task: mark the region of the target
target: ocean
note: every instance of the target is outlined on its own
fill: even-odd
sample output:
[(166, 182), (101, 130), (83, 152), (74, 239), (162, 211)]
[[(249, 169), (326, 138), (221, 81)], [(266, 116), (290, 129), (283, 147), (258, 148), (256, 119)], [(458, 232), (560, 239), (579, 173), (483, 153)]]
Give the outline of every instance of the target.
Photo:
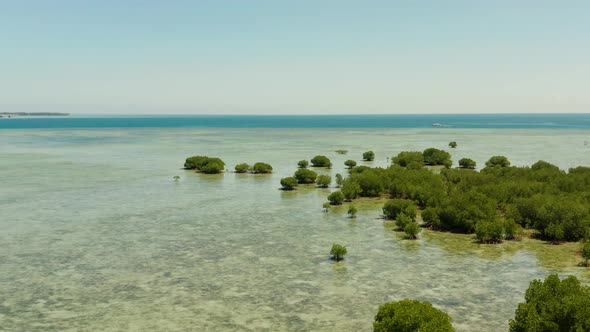
[(418, 115), (281, 115), (159, 115), (109, 116), (78, 115), (63, 117), (59, 116), (51, 117), (17, 117), (0, 119), (0, 129), (69, 128), (427, 128), (436, 123), (448, 128), (538, 129), (590, 129), (590, 114), (421, 114)]
[[(424, 231), (418, 241), (406, 241), (393, 225), (380, 219), (383, 199), (363, 199), (354, 203), (360, 209), (356, 219), (348, 218), (345, 205), (324, 214), (322, 204), (335, 188), (317, 189), (311, 186), (291, 192), (279, 191), (281, 178), (293, 174), (299, 160), (325, 154), (333, 161), (334, 169), (317, 171), (327, 175), (346, 174), (344, 160), (353, 159), (363, 166), (387, 166), (391, 157), (402, 151), (434, 147), (449, 150), (454, 161), (467, 156), (481, 165), (492, 155), (506, 155), (514, 165), (529, 165), (542, 158), (564, 169), (581, 165), (590, 166), (588, 115), (500, 116), (431, 116), (336, 117), (220, 117), (192, 116), (25, 118), (0, 119), (0, 285), (0, 329), (11, 331), (191, 331), (370, 331), (379, 304), (409, 297), (429, 302), (450, 314), (457, 331), (505, 331), (530, 281), (554, 273), (578, 276), (585, 283), (590, 282), (590, 270), (577, 267), (577, 242), (556, 246), (530, 239), (496, 245), (480, 245), (469, 235)], [(223, 159), (230, 170), (238, 163), (269, 162), (275, 170), (271, 175), (224, 174), (207, 175), (181, 169), (185, 158), (192, 155), (206, 155)], [(349, 252), (344, 261), (335, 263), (328, 259), (332, 243), (346, 244)], [(375, 162), (361, 162), (363, 151), (375, 150)], [(451, 140), (458, 143), (456, 150), (446, 147)], [(339, 149), (349, 150), (345, 156), (334, 152)], [(432, 122), (449, 126), (432, 128)]]

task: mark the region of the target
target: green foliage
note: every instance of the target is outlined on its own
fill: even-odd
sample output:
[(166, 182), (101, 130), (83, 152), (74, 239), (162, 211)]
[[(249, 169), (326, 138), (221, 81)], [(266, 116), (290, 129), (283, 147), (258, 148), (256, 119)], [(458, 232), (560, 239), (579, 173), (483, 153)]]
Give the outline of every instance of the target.
[(338, 261), (343, 260), (345, 255), (347, 254), (347, 250), (346, 247), (339, 244), (333, 244), (333, 245), (330, 252), (331, 258), (333, 260)]
[(342, 175), (339, 173), (338, 172), (335, 176), (336, 180), (336, 185), (339, 189), (343, 184), (344, 180)]
[(404, 199), (393, 199), (386, 202), (383, 207), (383, 213), (387, 219), (398, 219), (398, 216), (403, 213), (404, 215), (408, 217), (413, 221), (417, 214), (417, 208), (414, 202)]
[[(480, 239), (485, 242), (491, 242), (522, 237), (522, 227), (535, 229), (542, 238), (555, 242), (564, 241), (579, 241), (590, 227), (590, 168), (584, 167), (572, 168), (566, 173), (545, 162), (539, 161), (532, 167), (497, 167), (485, 168), (479, 172), (468, 172), (456, 169), (442, 169), (438, 175), (426, 168), (414, 169), (403, 167), (397, 164), (387, 168), (357, 166), (350, 170), (350, 175), (343, 181), (341, 190), (348, 201), (359, 197), (377, 197), (387, 195), (391, 198), (412, 201), (423, 210), (422, 215), (425, 225), (434, 229), (465, 233), (475, 233), (477, 224), (482, 223), (479, 227)], [(503, 224), (495, 223), (497, 219), (503, 220)]]
[(180, 180), (180, 176), (176, 175), (174, 177), (173, 175), (173, 179), (176, 183), (177, 182)]
[(482, 243), (498, 243), (502, 242), (505, 237), (505, 233), (504, 222), (499, 218), (493, 221), (487, 221), (483, 220), (478, 222), (475, 227), (475, 231), (477, 239)]
[(351, 169), (357, 165), (357, 162), (353, 160), (346, 160), (344, 163), (344, 165), (348, 167), (350, 169)]
[(413, 219), (409, 216), (402, 212), (400, 212), (397, 216), (395, 222), (398, 229), (398, 230), (403, 231), (407, 225), (411, 223), (415, 223)]
[(344, 194), (340, 191), (334, 191), (336, 192), (332, 192), (327, 198), (331, 205), (340, 205), (344, 202), (345, 198)]
[(325, 156), (321, 155), (320, 155), (313, 157), (311, 160), (312, 167), (328, 167), (328, 168), (332, 166), (332, 164), (329, 158)]
[(378, 197), (382, 193), (383, 193), (385, 189), (381, 177), (377, 173), (370, 171), (359, 176), (355, 176), (351, 177), (359, 184), (361, 190), (359, 194), (365, 197)]
[(558, 167), (545, 161), (541, 160), (538, 161), (532, 165), (531, 164), (531, 169), (535, 171), (547, 170), (560, 171)]
[(471, 159), (467, 158), (463, 158), (458, 161), (460, 168), (474, 169), (476, 166), (476, 162)]
[(524, 233), (522, 227), (518, 224), (512, 219), (507, 219), (505, 220), (504, 221), (504, 229), (505, 239), (508, 240), (520, 240), (522, 237)]
[(336, 150), (334, 151), (338, 154), (347, 154), (348, 152), (348, 150), (344, 150), (340, 149), (341, 150)]
[(506, 167), (510, 166), (510, 161), (504, 156), (492, 156), (485, 164), (487, 168), (500, 167)]
[(441, 229), (464, 233), (472, 233), (479, 222), (493, 222), (497, 217), (496, 205), (493, 199), (488, 198), (487, 196), (474, 190), (468, 192), (456, 191), (449, 197), (441, 202), (439, 209), (439, 214)]
[(451, 324), (451, 319), (447, 314), (440, 310), (433, 307), (431, 303), (427, 302), (420, 302), (416, 300), (405, 299), (401, 301), (386, 303), (380, 306), (373, 324), (373, 330), (376, 332), (452, 332), (454, 330)]
[(282, 190), (293, 190), (297, 187), (298, 183), (296, 179), (293, 177), (285, 177), (287, 178), (282, 178), (280, 181), (281, 187), (282, 185)]
[(590, 213), (588, 205), (588, 200), (583, 198), (578, 194), (563, 194), (536, 194), (529, 197), (523, 197), (515, 199), (513, 203), (509, 205), (507, 215), (522, 225), (531, 227), (537, 230), (543, 238), (555, 242), (566, 240), (569, 241), (576, 241), (584, 237), (586, 231), (590, 226)]
[(372, 151), (365, 151), (362, 156), (364, 161), (373, 161), (375, 158), (375, 153)]
[(424, 156), (422, 152), (414, 151), (402, 151), (397, 156), (392, 158), (393, 164), (410, 169), (421, 169), (424, 165)]
[(307, 168), (309, 164), (310, 163), (306, 160), (300, 160), (298, 163), (298, 167), (301, 168)]
[(250, 165), (249, 165), (246, 163), (242, 163), (235, 166), (235, 172), (238, 173), (247, 173), (250, 169)]
[(325, 213), (329, 212), (329, 211), (331, 207), (330, 203), (326, 202), (324, 204), (323, 202), (322, 208), (323, 206), (323, 210)]
[(349, 177), (343, 181), (343, 184), (341, 190), (344, 195), (346, 200), (351, 200), (357, 198), (361, 191), (361, 188), (358, 182), (353, 179), (354, 178)]
[(208, 162), (210, 158), (206, 156), (194, 156), (186, 158), (184, 165), (184, 168), (189, 169), (199, 169)]
[(588, 262), (590, 259), (590, 240), (586, 239), (587, 240), (582, 241), (582, 244), (580, 253), (584, 260), (584, 266), (588, 266)]
[(272, 167), (272, 166), (266, 163), (261, 162), (257, 162), (252, 166), (252, 170), (251, 171), (256, 174), (265, 174), (272, 173), (273, 168)]
[(217, 174), (223, 171), (225, 166), (225, 164), (221, 161), (216, 160), (212, 160), (200, 168), (200, 172), (207, 174)]
[(457, 147), (457, 143), (454, 141), (450, 141), (452, 142), (449, 142), (448, 146), (451, 148), (455, 148)]
[(301, 168), (294, 173), (294, 176), (298, 182), (299, 183), (304, 184), (308, 184), (313, 183), (316, 181), (317, 175), (315, 172), (305, 168)]
[(331, 182), (331, 177), (327, 175), (319, 175), (317, 178), (317, 183), (318, 187), (323, 188), (328, 188)]
[(519, 304), (514, 317), (509, 323), (509, 331), (514, 332), (533, 332), (556, 331), (590, 331), (590, 289), (581, 285), (577, 278), (573, 276), (560, 280), (558, 275), (554, 274), (547, 277), (544, 281), (534, 279), (530, 284), (525, 295), (525, 302)]
[(438, 208), (430, 207), (428, 207), (422, 211), (421, 216), (425, 226), (427, 227), (431, 227), (434, 229), (441, 229), (441, 222), (439, 216), (440, 212)]
[(406, 238), (411, 239), (417, 239), (418, 237), (418, 235), (421, 231), (421, 229), (419, 225), (415, 222), (410, 222), (404, 227), (404, 231), (406, 235)]
[(433, 166), (434, 165), (443, 165), (448, 168), (452, 165), (451, 156), (448, 152), (434, 148), (429, 148), (424, 150), (423, 154), (424, 160), (424, 164)]
[(348, 210), (347, 213), (351, 218), (355, 218), (358, 211), (356, 207), (354, 205), (350, 205)]
[(201, 172), (208, 174), (215, 174), (219, 173), (224, 170), (225, 164), (221, 159), (217, 158), (213, 158), (205, 156), (192, 156), (185, 160), (184, 168), (189, 169), (194, 169)]

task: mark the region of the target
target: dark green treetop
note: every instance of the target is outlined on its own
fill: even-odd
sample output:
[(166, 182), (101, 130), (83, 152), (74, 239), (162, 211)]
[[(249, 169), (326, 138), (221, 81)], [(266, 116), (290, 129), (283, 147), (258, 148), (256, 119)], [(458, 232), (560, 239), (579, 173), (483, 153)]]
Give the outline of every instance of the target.
[(235, 167), (235, 172), (238, 173), (247, 173), (250, 169), (250, 165), (246, 163), (240, 163), (242, 164), (237, 164)]
[(340, 191), (334, 191), (336, 192), (332, 192), (327, 198), (331, 205), (342, 205), (342, 202), (343, 204), (345, 198), (344, 194)]
[(375, 158), (375, 153), (372, 151), (365, 151), (362, 156), (364, 161), (373, 161)]
[(329, 158), (325, 156), (321, 155), (318, 155), (311, 159), (311, 163), (313, 167), (330, 167), (333, 165), (332, 164)]
[(416, 151), (403, 151), (396, 156), (392, 158), (393, 164), (410, 169), (421, 169), (424, 165), (424, 156), (422, 152)]
[(353, 160), (346, 160), (344, 163), (344, 165), (348, 167), (350, 169), (351, 169), (357, 165), (357, 162)]
[(491, 168), (498, 166), (499, 167), (506, 167), (510, 166), (510, 161), (504, 156), (493, 156), (485, 163), (486, 167)]
[(272, 173), (273, 167), (269, 164), (261, 162), (256, 162), (252, 167), (251, 172), (257, 174), (265, 174)]
[(316, 182), (319, 188), (328, 188), (331, 182), (331, 177), (328, 175), (319, 175)]
[(294, 177), (297, 179), (298, 183), (304, 184), (308, 184), (313, 183), (316, 181), (317, 175), (315, 172), (305, 168), (301, 168), (294, 173)]
[(476, 162), (471, 159), (467, 158), (461, 158), (458, 163), (460, 168), (474, 169), (476, 166)]
[(298, 184), (297, 180), (293, 177), (285, 177), (287, 178), (282, 178), (280, 181), (281, 187), (282, 185), (282, 190), (294, 190)]

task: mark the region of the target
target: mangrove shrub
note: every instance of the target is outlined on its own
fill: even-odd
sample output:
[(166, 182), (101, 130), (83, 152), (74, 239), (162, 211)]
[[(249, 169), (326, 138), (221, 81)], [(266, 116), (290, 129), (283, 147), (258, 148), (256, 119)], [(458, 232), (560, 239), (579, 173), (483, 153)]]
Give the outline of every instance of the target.
[(281, 185), (283, 190), (294, 190), (295, 188), (298, 184), (297, 180), (293, 177), (292, 177), (281, 178), (280, 183)]
[(345, 197), (343, 193), (340, 191), (334, 191), (336, 192), (332, 192), (327, 198), (331, 205), (341, 205), (344, 201)]
[(329, 158), (325, 156), (321, 155), (317, 155), (319, 156), (316, 156), (311, 159), (311, 163), (313, 167), (330, 167), (333, 165), (332, 164)]
[(298, 183), (304, 184), (308, 184), (313, 183), (316, 181), (317, 175), (315, 172), (305, 168), (301, 168), (294, 173), (294, 177), (297, 179)]
[(331, 182), (331, 177), (327, 175), (319, 175), (317, 178), (317, 183), (318, 187), (323, 188), (328, 188)]
[(375, 153), (372, 151), (367, 151), (363, 153), (362, 157), (364, 161), (373, 161), (375, 158)]
[(252, 167), (252, 172), (256, 174), (263, 174), (272, 173), (273, 168), (272, 167), (272, 166), (266, 163), (260, 162), (256, 162)]
[(344, 165), (348, 167), (350, 169), (351, 169), (357, 165), (356, 161), (352, 160), (346, 160), (344, 163)]
[(415, 300), (406, 299), (396, 302), (386, 303), (378, 307), (378, 312), (374, 319), (373, 328), (374, 332), (453, 332), (454, 330), (451, 324), (451, 319), (449, 315), (440, 310), (433, 307), (431, 303), (427, 302), (422, 302)]
[(343, 260), (345, 255), (347, 254), (347, 250), (346, 247), (339, 244), (333, 244), (333, 245), (330, 252), (331, 258), (333, 260), (338, 261)]
[(543, 281), (534, 279), (530, 284), (525, 295), (525, 302), (519, 304), (514, 317), (509, 323), (509, 331), (514, 332), (533, 332), (556, 331), (590, 331), (590, 288), (582, 286), (577, 278), (573, 276), (560, 280), (557, 274), (552, 274)]

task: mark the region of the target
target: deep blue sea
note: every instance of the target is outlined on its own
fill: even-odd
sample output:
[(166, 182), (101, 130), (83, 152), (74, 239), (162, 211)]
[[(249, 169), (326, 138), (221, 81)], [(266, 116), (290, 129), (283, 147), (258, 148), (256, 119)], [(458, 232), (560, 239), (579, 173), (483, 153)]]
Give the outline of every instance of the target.
[(0, 129), (29, 129), (88, 128), (242, 128), (426, 128), (438, 123), (445, 128), (496, 128), (519, 129), (590, 129), (590, 113), (585, 114), (432, 114), (410, 115), (119, 115), (81, 116), (27, 117), (0, 118)]

